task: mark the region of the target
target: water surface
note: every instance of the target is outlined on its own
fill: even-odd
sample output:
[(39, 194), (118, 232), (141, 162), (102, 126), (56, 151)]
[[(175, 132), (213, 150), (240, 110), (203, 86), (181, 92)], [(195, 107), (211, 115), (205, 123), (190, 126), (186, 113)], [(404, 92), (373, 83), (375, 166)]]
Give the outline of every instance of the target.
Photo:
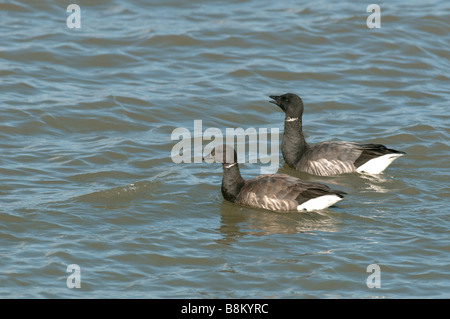
[[(448, 1), (414, 1), (407, 4), (381, 2), (381, 29), (368, 29), (366, 3), (323, 1), (234, 1), (230, 2), (192, 1), (77, 1), (81, 9), (81, 29), (68, 29), (66, 4), (24, 1), (0, 1), (2, 23), (0, 35), (0, 232), (0, 297), (10, 298), (450, 298), (449, 245), (449, 79), (450, 7)], [(177, 141), (171, 140), (172, 130), (183, 127), (193, 133), (194, 120), (202, 120), (204, 130), (213, 126), (224, 132), (226, 128), (262, 128), (283, 130), (283, 113), (268, 101), (268, 94), (298, 93), (305, 103), (304, 130), (309, 143), (335, 139), (384, 144), (407, 153), (378, 177), (355, 176), (316, 177), (292, 171), (280, 160), (278, 172), (327, 183), (350, 194), (336, 206), (319, 213), (277, 213), (240, 207), (224, 201), (220, 193), (221, 167), (204, 163), (174, 163), (170, 153)], [(68, 264), (81, 266), (81, 289), (66, 286)], [(381, 270), (381, 288), (367, 288), (368, 265), (377, 263)], [(258, 176), (263, 163), (241, 164), (243, 178)]]

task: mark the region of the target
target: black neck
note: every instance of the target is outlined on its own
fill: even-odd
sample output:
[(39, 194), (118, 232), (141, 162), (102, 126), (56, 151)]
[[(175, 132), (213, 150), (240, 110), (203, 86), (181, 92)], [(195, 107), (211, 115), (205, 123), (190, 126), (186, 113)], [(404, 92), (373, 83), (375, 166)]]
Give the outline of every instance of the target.
[(233, 165), (227, 164), (222, 164), (223, 168), (223, 175), (221, 191), (223, 196), (226, 200), (234, 202), (241, 189), (245, 182), (240, 173), (239, 168), (237, 163)]
[(286, 117), (284, 128), (284, 132), (282, 140), (282, 153), (286, 163), (290, 166), (293, 167), (300, 159), (307, 147), (308, 146), (303, 135), (302, 128), (302, 118), (300, 117), (295, 120)]

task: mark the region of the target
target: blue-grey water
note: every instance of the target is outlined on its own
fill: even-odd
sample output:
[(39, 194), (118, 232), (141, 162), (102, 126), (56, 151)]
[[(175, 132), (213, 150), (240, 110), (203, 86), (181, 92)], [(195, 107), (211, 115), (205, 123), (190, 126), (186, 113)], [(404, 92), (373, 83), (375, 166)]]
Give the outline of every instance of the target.
[[(380, 28), (368, 28), (367, 1), (205, 1), (118, 1), (16, 1), (2, 0), (0, 4), (0, 298), (450, 298), (449, 193), (450, 1), (380, 1)], [(407, 153), (378, 177), (364, 177), (354, 174), (331, 177), (316, 177), (294, 172), (285, 166), (280, 154), (277, 172), (323, 182), (349, 193), (343, 201), (322, 212), (284, 214), (241, 207), (224, 201), (220, 192), (221, 165), (204, 163), (175, 163), (170, 153), (178, 140), (171, 139), (173, 130), (183, 127), (202, 148), (210, 142), (194, 134), (194, 121), (202, 121), (202, 131), (215, 127), (224, 133), (227, 128), (279, 129), (281, 139), (284, 115), (275, 105), (268, 103), (270, 94), (298, 93), (305, 103), (304, 130), (309, 143), (335, 139), (384, 144)], [(80, 5), (80, 28), (68, 28), (67, 19), (73, 13), (65, 11), (71, 2)], [(263, 162), (240, 164), (244, 179), (260, 175)], [(80, 272), (67, 272), (68, 265), (78, 265)], [(380, 272), (367, 272), (368, 265), (378, 265)], [(380, 284), (370, 289), (367, 281)]]

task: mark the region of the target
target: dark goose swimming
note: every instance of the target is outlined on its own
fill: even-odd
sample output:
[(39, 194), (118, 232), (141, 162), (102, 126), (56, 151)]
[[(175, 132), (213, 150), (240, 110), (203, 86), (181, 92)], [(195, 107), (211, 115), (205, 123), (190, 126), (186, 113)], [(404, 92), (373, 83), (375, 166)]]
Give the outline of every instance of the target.
[(244, 180), (240, 173), (236, 151), (232, 147), (225, 145), (219, 145), (211, 151), (211, 153), (204, 159), (212, 159), (216, 162), (222, 163), (223, 170), (223, 174), (221, 190), (225, 200), (251, 207), (277, 211), (312, 211), (325, 209), (336, 203), (344, 198), (345, 192), (330, 189), (327, 185), (313, 182), (306, 182), (298, 178), (284, 174), (270, 174), (262, 175), (252, 179)]
[(279, 106), (285, 113), (284, 131), (281, 148), (283, 157), (288, 166), (300, 171), (315, 175), (324, 176), (328, 176), (354, 172), (370, 174), (380, 174), (397, 158), (404, 155), (406, 153), (396, 150), (390, 149), (383, 145), (379, 144), (359, 144), (354, 142), (342, 141), (331, 141), (310, 145), (305, 140), (302, 129), (302, 118), (304, 106), (300, 97), (295, 94), (289, 93), (279, 96), (270, 96), (271, 102)]

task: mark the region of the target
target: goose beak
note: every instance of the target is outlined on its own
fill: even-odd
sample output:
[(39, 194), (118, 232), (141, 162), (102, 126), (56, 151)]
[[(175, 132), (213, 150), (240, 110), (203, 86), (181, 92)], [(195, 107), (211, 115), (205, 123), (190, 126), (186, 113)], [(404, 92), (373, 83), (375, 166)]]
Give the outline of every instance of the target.
[(281, 102), (281, 97), (279, 96), (275, 96), (271, 95), (270, 97), (272, 100), (268, 102), (270, 102), (280, 107), (283, 111), (284, 112), (286, 112), (284, 105)]
[(276, 96), (272, 95), (268, 97), (270, 97), (272, 100), (268, 102), (278, 105), (279, 107), (280, 105), (280, 98), (281, 100), (280, 96)]

